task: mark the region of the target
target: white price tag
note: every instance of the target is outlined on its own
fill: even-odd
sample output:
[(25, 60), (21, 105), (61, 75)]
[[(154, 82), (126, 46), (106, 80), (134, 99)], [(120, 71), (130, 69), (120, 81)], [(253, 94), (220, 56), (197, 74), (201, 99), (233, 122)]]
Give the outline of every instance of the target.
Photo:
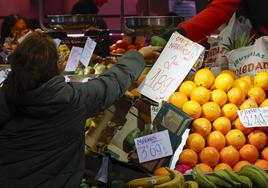
[(151, 114), (151, 121), (152, 123), (154, 119), (159, 111), (161, 107), (157, 106), (150, 105), (152, 106), (150, 106)]
[(138, 91), (142, 94), (155, 101), (159, 103), (164, 100), (167, 100), (168, 98), (176, 89), (181, 83), (187, 75), (193, 66), (204, 52), (204, 47), (198, 44), (193, 42), (176, 32), (174, 32), (154, 65), (144, 80), (139, 86)]
[(239, 110), (238, 112), (239, 118), (241, 122), (244, 126), (245, 127), (249, 128), (250, 127), (264, 127), (268, 126), (268, 107), (265, 107), (261, 108), (254, 108), (243, 110)]
[(54, 38), (54, 41), (57, 49), (61, 43), (61, 39), (56, 38), (55, 40)]
[(79, 64), (79, 60), (83, 50), (84, 49), (79, 47), (73, 46), (72, 48), (68, 59), (67, 62), (65, 69), (65, 71), (69, 72), (70, 71), (75, 71)]
[(159, 132), (135, 139), (135, 145), (136, 147), (139, 160), (140, 164), (141, 163), (157, 159), (172, 155), (173, 154), (173, 150), (172, 149), (169, 135), (168, 130), (163, 131)]
[(92, 55), (96, 46), (96, 42), (89, 37), (88, 37), (83, 50), (82, 54), (80, 58), (81, 63), (86, 67), (87, 67), (90, 61)]
[(0, 85), (3, 81), (4, 83), (4, 79), (5, 80), (7, 76), (7, 72), (1, 70), (0, 73)]

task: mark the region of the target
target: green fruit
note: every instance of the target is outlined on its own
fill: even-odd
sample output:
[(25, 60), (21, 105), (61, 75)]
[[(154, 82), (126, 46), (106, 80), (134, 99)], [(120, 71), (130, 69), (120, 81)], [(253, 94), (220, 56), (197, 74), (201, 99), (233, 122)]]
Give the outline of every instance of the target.
[(214, 174), (210, 174), (212, 175), (208, 175), (207, 178), (216, 185), (222, 188), (232, 188), (232, 186), (229, 182), (224, 180), (224, 179), (219, 177)]
[(228, 173), (228, 174), (232, 179), (233, 180), (237, 182), (241, 182), (239, 183), (243, 186), (241, 187), (247, 188), (251, 188), (253, 187), (253, 183), (252, 182), (249, 178), (245, 176), (241, 176), (234, 172), (235, 171), (225, 169), (224, 171), (227, 173)]
[(194, 180), (198, 183), (200, 187), (207, 188), (217, 188), (217, 186), (207, 178), (207, 176), (202, 173), (199, 169), (195, 167), (195, 168), (192, 169), (192, 174), (194, 178)]
[(228, 182), (234, 187), (240, 187), (241, 183), (240, 185), (240, 182), (238, 182), (232, 179), (227, 172), (223, 170), (218, 170), (220, 171), (214, 172), (215, 175), (222, 179), (223, 179)]
[(164, 39), (158, 36), (154, 36), (152, 37), (151, 38), (150, 43), (152, 46), (156, 46), (165, 47), (165, 46), (167, 43), (168, 42)]

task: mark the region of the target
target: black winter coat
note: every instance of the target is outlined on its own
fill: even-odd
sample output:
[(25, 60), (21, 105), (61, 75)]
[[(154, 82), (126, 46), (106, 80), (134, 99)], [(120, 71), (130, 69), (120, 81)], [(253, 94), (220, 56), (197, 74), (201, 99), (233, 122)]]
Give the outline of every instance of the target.
[(91, 80), (86, 83), (66, 83), (63, 76), (56, 76), (38, 88), (21, 97), (13, 99), (8, 103), (3, 92), (0, 89), (0, 188), (78, 188), (84, 173), (84, 129), (85, 121), (88, 117), (92, 117), (111, 105), (122, 96), (129, 87), (137, 78), (143, 69), (145, 65), (143, 57), (137, 52), (131, 52), (124, 55), (118, 63), (97, 79)]

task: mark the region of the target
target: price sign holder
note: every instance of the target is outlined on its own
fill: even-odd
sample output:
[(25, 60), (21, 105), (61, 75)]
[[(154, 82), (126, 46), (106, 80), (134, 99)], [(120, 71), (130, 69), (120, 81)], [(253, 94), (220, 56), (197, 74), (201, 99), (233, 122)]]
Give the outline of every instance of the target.
[(244, 127), (248, 128), (253, 127), (267, 127), (268, 125), (268, 107), (265, 107), (261, 108), (254, 108), (243, 110), (239, 110), (238, 112), (239, 118), (241, 122), (244, 126)]

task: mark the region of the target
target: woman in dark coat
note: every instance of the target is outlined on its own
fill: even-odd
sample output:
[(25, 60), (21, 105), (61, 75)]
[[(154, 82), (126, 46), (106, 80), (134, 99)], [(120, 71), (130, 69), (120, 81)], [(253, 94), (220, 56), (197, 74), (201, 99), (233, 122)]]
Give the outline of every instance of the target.
[(0, 91), (0, 188), (78, 188), (84, 173), (84, 128), (86, 119), (94, 116), (117, 101), (135, 80), (143, 70), (145, 66), (145, 60), (155, 60), (159, 55), (160, 47), (145, 47), (135, 52), (129, 52), (122, 56), (118, 63), (97, 78), (84, 83), (68, 83), (59, 72), (57, 65), (58, 57), (57, 50), (53, 41), (49, 37), (42, 33), (38, 32), (33, 32), (24, 40), (12, 54), (9, 59), (11, 66), (11, 70)]

